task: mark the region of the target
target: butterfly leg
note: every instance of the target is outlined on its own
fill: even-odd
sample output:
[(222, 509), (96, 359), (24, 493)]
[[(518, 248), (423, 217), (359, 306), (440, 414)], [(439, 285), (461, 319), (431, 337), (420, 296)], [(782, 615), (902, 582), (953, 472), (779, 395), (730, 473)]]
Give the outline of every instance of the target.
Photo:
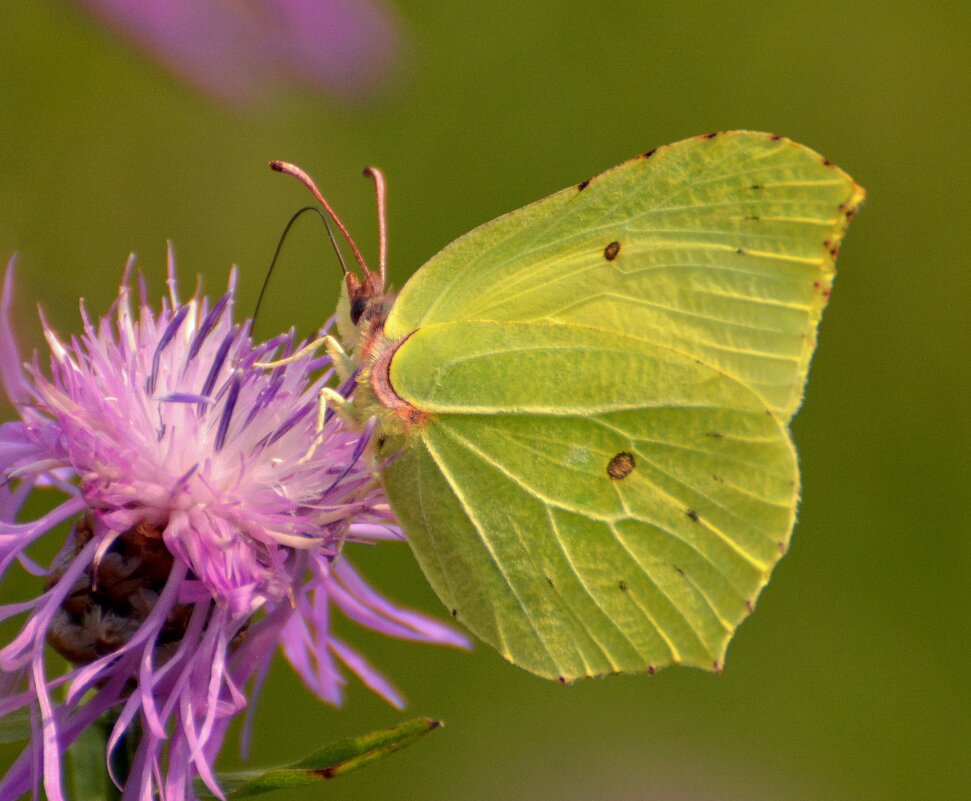
[(338, 377), (341, 383), (346, 383), (354, 373), (356, 368), (354, 360), (350, 357), (336, 338), (330, 336), (325, 343), (326, 350), (331, 360)]
[(321, 345), (325, 346), (328, 355), (332, 361), (340, 379), (345, 382), (353, 371), (353, 362), (336, 338), (330, 335), (326, 335), (311, 342), (296, 352), (287, 357), (274, 361), (253, 363), (255, 367), (263, 369), (270, 369), (291, 364), (302, 359), (316, 351)]
[(343, 396), (331, 387), (323, 387), (318, 394), (317, 415), (314, 438), (309, 449), (297, 464), (302, 465), (311, 459), (323, 440), (323, 434), (328, 408), (350, 427), (356, 429), (360, 427), (360, 422), (351, 401)]

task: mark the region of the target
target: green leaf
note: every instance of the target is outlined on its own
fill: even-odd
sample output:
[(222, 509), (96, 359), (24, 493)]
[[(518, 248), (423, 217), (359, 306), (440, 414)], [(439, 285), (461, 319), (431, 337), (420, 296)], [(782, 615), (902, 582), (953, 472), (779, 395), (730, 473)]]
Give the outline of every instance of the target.
[[(360, 768), (411, 744), (427, 733), (441, 726), (441, 722), (428, 718), (418, 718), (399, 725), (360, 736), (346, 739), (324, 747), (298, 762), (271, 769), (220, 774), (218, 780), (228, 799), (242, 799), (276, 790), (310, 785)], [(198, 793), (212, 799), (212, 794), (200, 787)]]

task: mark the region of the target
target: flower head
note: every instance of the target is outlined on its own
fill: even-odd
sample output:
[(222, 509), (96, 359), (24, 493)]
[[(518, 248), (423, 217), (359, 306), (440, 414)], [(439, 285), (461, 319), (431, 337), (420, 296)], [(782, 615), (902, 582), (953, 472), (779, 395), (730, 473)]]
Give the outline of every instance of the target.
[[(335, 607), (357, 623), (395, 637), (462, 646), (465, 639), (432, 620), (394, 606), (370, 589), (341, 553), (345, 543), (400, 537), (368, 459), (370, 426), (357, 431), (329, 412), (318, 432), (318, 392), (335, 380), (328, 357), (308, 355), (269, 370), (257, 363), (296, 351), (293, 332), (257, 346), (250, 340), (248, 324), (233, 324), (234, 282), (215, 304), (202, 297), (179, 301), (170, 253), (169, 298), (153, 313), (141, 282), (135, 305), (127, 271), (117, 300), (108, 316), (95, 322), (82, 307), (83, 333), (65, 342), (43, 324), (50, 351), (49, 375), (37, 356), (22, 369), (9, 321), (13, 272), (8, 268), (0, 311), (0, 376), (22, 419), (0, 427), (0, 576), (15, 562), (45, 578), (43, 592), (32, 600), (0, 607), (0, 617), (26, 616), (19, 634), (0, 651), (4, 679), (0, 715), (36, 704), (36, 736), (0, 784), (0, 798), (15, 798), (43, 778), (48, 799), (61, 800), (60, 753), (86, 728), (108, 711), (117, 717), (108, 745), (114, 748), (137, 721), (140, 738), (125, 786), (125, 799), (190, 799), (195, 776), (217, 790), (212, 766), (230, 720), (246, 706), (246, 689), (259, 687), (278, 644), (312, 691), (333, 704), (341, 701), (340, 662), (393, 704), (402, 703), (395, 690), (350, 647), (333, 636), (329, 621)], [(64, 523), (72, 530), (54, 563), (45, 569), (31, 561), (26, 548)], [(26, 498), (41, 486), (61, 491), (65, 499), (37, 520), (15, 520)], [(48, 644), (72, 665), (59, 675), (49, 675)], [(353, 390), (353, 380), (336, 388), (346, 397)]]
[(77, 0), (95, 16), (140, 47), (185, 80), (221, 98), (237, 102), (250, 101), (281, 83), (303, 84), (330, 94), (352, 97), (368, 92), (387, 77), (399, 49), (395, 15), (377, 0), (264, 0), (244, 3), (221, 0)]

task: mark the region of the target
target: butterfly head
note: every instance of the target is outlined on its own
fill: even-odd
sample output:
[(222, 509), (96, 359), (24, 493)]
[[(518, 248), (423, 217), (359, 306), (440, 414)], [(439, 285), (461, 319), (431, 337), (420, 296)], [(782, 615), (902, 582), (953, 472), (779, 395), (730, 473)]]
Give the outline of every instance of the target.
[(365, 363), (378, 339), (383, 336), (384, 324), (395, 296), (385, 291), (382, 278), (378, 273), (369, 272), (362, 278), (351, 272), (346, 274), (337, 312), (336, 324), (342, 341), (347, 348), (356, 352), (360, 363)]

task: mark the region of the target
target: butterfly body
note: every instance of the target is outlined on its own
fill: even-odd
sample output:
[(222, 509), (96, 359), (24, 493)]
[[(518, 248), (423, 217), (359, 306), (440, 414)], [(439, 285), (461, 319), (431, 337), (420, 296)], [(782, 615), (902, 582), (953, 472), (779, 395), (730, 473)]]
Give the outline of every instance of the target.
[(431, 584), (457, 619), (513, 662), (540, 675), (562, 680), (686, 664), (720, 670), (727, 645), (788, 545), (798, 500), (800, 476), (787, 424), (800, 405), (819, 320), (829, 295), (840, 240), (864, 193), (844, 172), (800, 145), (773, 135), (738, 132), (700, 137), (659, 149), (485, 225), (452, 243), (416, 273), (393, 303), (373, 281), (348, 279), (344, 327), (354, 322), (359, 372), (356, 401), (363, 417), (377, 417), (376, 443), (388, 497)]

